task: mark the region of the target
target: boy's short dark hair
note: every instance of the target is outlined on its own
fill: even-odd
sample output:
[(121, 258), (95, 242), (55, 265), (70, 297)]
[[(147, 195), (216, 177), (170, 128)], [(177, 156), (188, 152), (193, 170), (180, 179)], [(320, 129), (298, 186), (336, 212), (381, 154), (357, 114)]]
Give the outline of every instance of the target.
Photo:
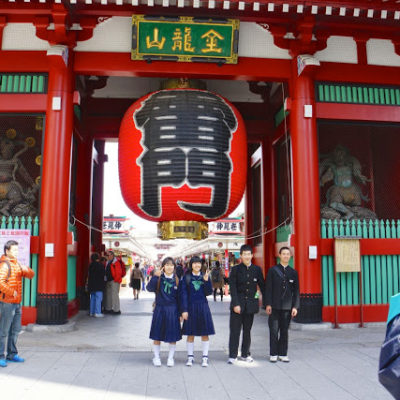
[(240, 254), (241, 254), (245, 251), (250, 251), (252, 254), (253, 252), (252, 246), (248, 245), (249, 244), (245, 244), (241, 246), (240, 249)]
[(289, 250), (287, 251), (291, 252), (289, 247), (285, 246), (284, 246), (280, 248), (278, 253), (281, 254), (283, 250)]
[(139, 268), (140, 265), (139, 262), (137, 262), (133, 265), (135, 265), (135, 268)]
[(94, 262), (99, 261), (100, 257), (98, 252), (97, 254), (96, 252), (92, 254), (91, 257), (91, 261)]
[(4, 254), (6, 254), (6, 250), (10, 250), (12, 246), (18, 246), (18, 242), (14, 240), (10, 240), (6, 242), (4, 246)]

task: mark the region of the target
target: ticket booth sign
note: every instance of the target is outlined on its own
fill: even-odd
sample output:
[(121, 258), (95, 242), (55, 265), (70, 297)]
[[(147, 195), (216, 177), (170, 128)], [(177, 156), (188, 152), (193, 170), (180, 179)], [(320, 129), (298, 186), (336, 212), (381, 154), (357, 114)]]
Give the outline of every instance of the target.
[(230, 19), (214, 21), (210, 19), (203, 19), (191, 17), (174, 17), (170, 18), (160, 17), (150, 17), (142, 15), (133, 15), (132, 20), (132, 51), (131, 56), (132, 60), (159, 60), (193, 62), (192, 61), (236, 64), (238, 59), (239, 20)]
[(336, 272), (360, 272), (361, 268), (360, 239), (340, 238), (335, 238), (334, 245), (335, 262), (335, 266)]

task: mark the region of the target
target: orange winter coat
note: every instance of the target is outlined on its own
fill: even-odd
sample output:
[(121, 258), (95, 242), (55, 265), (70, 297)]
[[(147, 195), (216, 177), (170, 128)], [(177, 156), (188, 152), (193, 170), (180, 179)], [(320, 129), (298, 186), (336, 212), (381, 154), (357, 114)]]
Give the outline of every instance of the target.
[[(15, 258), (11, 258), (4, 255), (0, 257), (0, 301), (7, 303), (20, 303), (22, 299), (22, 277), (25, 277), (29, 279), (33, 278), (34, 274), (35, 274), (33, 270), (27, 267), (27, 271), (22, 270), (20, 265)], [(7, 264), (5, 261), (6, 259), (9, 263), (10, 267), (10, 276), (8, 277), (9, 270)], [(15, 298), (13, 297), (14, 291), (17, 291), (17, 297)]]

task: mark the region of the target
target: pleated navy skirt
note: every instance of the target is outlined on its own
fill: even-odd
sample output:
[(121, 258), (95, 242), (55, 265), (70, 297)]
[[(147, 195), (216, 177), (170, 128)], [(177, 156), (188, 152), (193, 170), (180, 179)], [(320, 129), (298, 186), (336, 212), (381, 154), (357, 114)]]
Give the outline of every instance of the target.
[(181, 329), (177, 307), (176, 305), (156, 305), (154, 310), (153, 315), (150, 333), (150, 339), (169, 343), (178, 341), (182, 339)]
[(201, 302), (199, 303), (192, 303), (189, 307), (188, 314), (189, 312), (188, 320), (185, 320), (183, 324), (182, 333), (183, 335), (196, 336), (206, 336), (215, 334), (215, 331), (211, 314), (208, 303)]

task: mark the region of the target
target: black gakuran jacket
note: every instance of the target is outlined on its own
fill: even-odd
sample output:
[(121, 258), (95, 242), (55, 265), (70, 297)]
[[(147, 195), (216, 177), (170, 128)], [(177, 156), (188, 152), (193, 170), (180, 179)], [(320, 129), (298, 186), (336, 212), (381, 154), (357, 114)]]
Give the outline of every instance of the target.
[(257, 285), (260, 289), (261, 293), (264, 293), (265, 281), (260, 267), (252, 264), (247, 268), (245, 264), (241, 263), (232, 267), (229, 278), (229, 282), (231, 298), (231, 310), (238, 305), (241, 307), (241, 313), (253, 314), (259, 312), (259, 301), (257, 293)]
[(299, 309), (300, 303), (298, 272), (289, 266), (285, 268), (280, 264), (279, 264), (270, 268), (267, 274), (265, 289), (265, 293), (263, 298), (264, 306), (272, 306), (273, 309), (284, 310), (290, 310), (293, 308)]

